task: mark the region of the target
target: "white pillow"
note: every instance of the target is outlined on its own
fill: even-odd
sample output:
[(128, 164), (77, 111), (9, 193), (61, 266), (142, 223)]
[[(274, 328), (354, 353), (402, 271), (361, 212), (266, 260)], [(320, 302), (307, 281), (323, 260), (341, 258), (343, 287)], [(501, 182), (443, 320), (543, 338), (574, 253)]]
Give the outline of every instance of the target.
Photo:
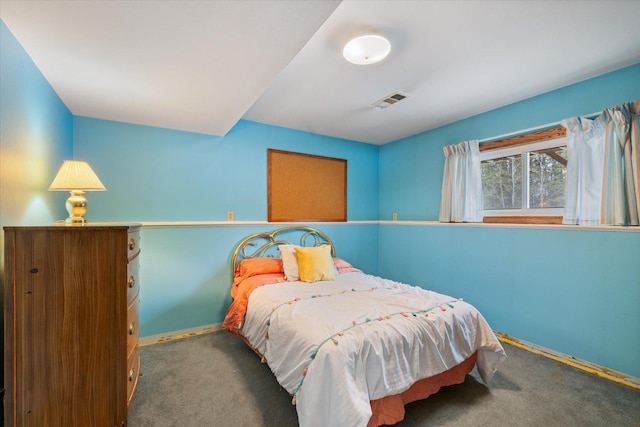
[(280, 257), (282, 260), (284, 273), (287, 281), (300, 281), (298, 261), (297, 256), (295, 249), (295, 245), (288, 244), (286, 245), (279, 245), (278, 248), (280, 252)]

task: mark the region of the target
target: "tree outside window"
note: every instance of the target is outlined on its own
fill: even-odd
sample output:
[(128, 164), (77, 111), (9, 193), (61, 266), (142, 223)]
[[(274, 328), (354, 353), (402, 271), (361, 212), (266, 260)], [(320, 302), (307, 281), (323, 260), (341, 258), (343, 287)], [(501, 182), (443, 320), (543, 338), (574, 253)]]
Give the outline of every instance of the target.
[(512, 147), (483, 151), (481, 155), (482, 184), (483, 192), (483, 207), (485, 215), (561, 215), (565, 200), (565, 188), (567, 157), (565, 137), (539, 142), (532, 142)]

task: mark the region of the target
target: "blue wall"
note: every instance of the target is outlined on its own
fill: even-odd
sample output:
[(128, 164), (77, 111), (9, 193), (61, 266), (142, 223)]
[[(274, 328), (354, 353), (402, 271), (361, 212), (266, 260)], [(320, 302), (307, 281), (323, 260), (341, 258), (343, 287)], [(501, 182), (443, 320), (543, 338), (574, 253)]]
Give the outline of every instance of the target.
[[(245, 121), (239, 122), (225, 137), (221, 137), (80, 117), (76, 117), (74, 129), (74, 158), (88, 160), (108, 190), (88, 195), (90, 205), (89, 220), (151, 222), (174, 221), (225, 221), (227, 211), (234, 211), (236, 221), (267, 221), (267, 147), (347, 159), (348, 175), (348, 217), (349, 221), (378, 220), (378, 147), (370, 145)], [(143, 336), (221, 322), (230, 301), (230, 257), (237, 242), (247, 235), (273, 226), (250, 227), (243, 225), (226, 225), (213, 227), (178, 227), (144, 228), (142, 232), (140, 323)], [(339, 255), (373, 272), (377, 272), (377, 224), (318, 225), (332, 237)]]
[(380, 226), (380, 275), (466, 299), (481, 311), (493, 329), (533, 343), (636, 376), (640, 376), (640, 307), (640, 232), (504, 227), (430, 224), (421, 226), (385, 224)]
[[(495, 330), (635, 376), (640, 377), (640, 235), (637, 231), (608, 231), (553, 229), (533, 226), (528, 228), (502, 226), (382, 224), (379, 237), (379, 273), (383, 276), (416, 284), (466, 299), (479, 308)], [(442, 147), (468, 139), (480, 139), (558, 121), (567, 117), (592, 113), (628, 101), (640, 99), (640, 63), (633, 66), (570, 86), (380, 147), (380, 218), (389, 220), (396, 211), (400, 220), (437, 220), (444, 162)]]
[(225, 221), (227, 211), (234, 211), (236, 221), (266, 221), (267, 217), (267, 149), (272, 148), (347, 159), (348, 177), (348, 220), (378, 220), (378, 147), (370, 145), (242, 120), (224, 137), (219, 137), (173, 130), (81, 117), (76, 117), (74, 131), (74, 158), (88, 160), (109, 191), (90, 194), (90, 217), (95, 220), (178, 221)]
[[(0, 21), (0, 226), (11, 225), (28, 225), (50, 223), (67, 215), (64, 205), (68, 192), (48, 192), (47, 189), (63, 161), (73, 157), (73, 117), (3, 21)], [(4, 265), (4, 234), (0, 232), (0, 266)]]

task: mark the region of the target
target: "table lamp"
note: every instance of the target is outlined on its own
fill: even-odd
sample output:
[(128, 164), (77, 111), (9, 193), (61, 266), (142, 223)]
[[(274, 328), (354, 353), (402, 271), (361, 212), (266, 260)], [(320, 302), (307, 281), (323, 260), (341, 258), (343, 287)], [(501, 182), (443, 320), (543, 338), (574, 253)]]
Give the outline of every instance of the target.
[(69, 216), (64, 223), (68, 225), (83, 225), (87, 223), (85, 216), (88, 204), (84, 195), (85, 191), (105, 191), (106, 189), (100, 180), (87, 162), (81, 161), (65, 160), (62, 165), (48, 190), (51, 191), (69, 191), (70, 195), (66, 202), (66, 206)]

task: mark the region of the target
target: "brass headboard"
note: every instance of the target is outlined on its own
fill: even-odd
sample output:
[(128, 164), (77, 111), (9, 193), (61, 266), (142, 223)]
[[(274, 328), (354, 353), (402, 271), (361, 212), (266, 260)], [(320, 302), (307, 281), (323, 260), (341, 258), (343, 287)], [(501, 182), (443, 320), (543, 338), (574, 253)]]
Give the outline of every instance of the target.
[[(331, 254), (335, 258), (335, 249), (333, 243), (327, 235), (316, 229), (306, 226), (288, 226), (269, 232), (262, 232), (253, 234), (243, 239), (237, 246), (233, 254), (232, 263), (232, 273), (236, 271), (239, 263), (242, 259), (267, 256), (278, 257), (277, 246), (281, 244), (293, 244), (301, 246), (318, 246), (326, 244), (331, 245)], [(293, 237), (298, 237), (297, 244), (290, 239)], [(280, 236), (284, 234), (292, 237), (288, 239)]]

